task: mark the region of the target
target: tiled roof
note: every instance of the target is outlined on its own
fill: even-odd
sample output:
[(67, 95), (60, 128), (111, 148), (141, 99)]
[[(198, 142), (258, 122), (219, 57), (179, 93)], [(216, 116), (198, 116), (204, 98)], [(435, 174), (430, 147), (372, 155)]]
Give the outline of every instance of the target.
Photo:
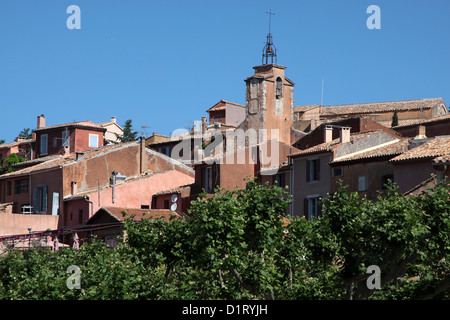
[[(327, 143), (323, 143), (307, 149), (294, 153), (291, 154), (290, 157), (311, 154), (315, 153), (332, 151), (339, 146), (343, 144), (340, 143), (340, 138), (337, 138)], [(376, 130), (366, 132), (356, 133), (352, 133), (350, 137), (350, 143), (352, 143), (356, 141), (367, 137), (372, 134), (380, 132), (384, 132), (384, 130), (380, 129)]]
[(429, 109), (435, 106), (441, 104), (445, 104), (441, 98), (432, 98), (428, 99), (407, 100), (399, 101), (378, 102), (370, 103), (360, 103), (352, 104), (336, 105), (322, 106), (322, 115), (329, 115), (352, 114), (359, 114), (379, 112), (388, 112), (396, 110), (398, 111), (415, 110), (421, 110)]
[(450, 163), (450, 154), (445, 154), (447, 155), (440, 156), (434, 159), (433, 158), (433, 162), (437, 164), (444, 163)]
[(106, 131), (104, 130), (107, 130), (100, 125), (93, 122), (89, 120), (85, 120), (85, 121), (74, 122), (70, 123), (54, 125), (35, 129), (33, 130), (34, 132), (38, 131), (42, 131), (50, 129), (60, 128), (69, 127), (67, 126), (74, 127), (89, 128)]
[[(29, 162), (33, 162), (37, 164), (6, 174), (0, 175), (0, 179), (12, 177), (17, 176), (26, 175), (32, 172), (36, 172), (58, 168), (66, 164), (71, 163), (76, 161), (76, 153), (70, 153), (70, 154), (50, 156), (43, 158), (38, 158)], [(136, 142), (131, 142), (127, 143), (119, 144), (114, 144), (84, 151), (81, 157), (85, 159), (93, 157), (97, 155), (111, 150), (120, 148), (125, 147), (132, 144), (136, 144)], [(43, 159), (47, 159), (44, 162), (38, 162)]]
[(195, 184), (193, 183), (187, 185), (181, 186), (167, 190), (161, 191), (157, 193), (154, 194), (154, 196), (165, 195), (167, 195), (175, 193), (180, 193), (188, 190)]
[[(207, 112), (214, 111), (225, 110), (226, 106), (226, 104), (230, 104), (241, 107), (245, 107), (244, 105), (228, 101), (221, 99), (220, 101), (206, 111)], [(220, 105), (223, 104), (225, 105)]]
[(409, 144), (409, 139), (402, 139), (391, 143), (383, 144), (365, 152), (357, 153), (353, 155), (339, 159), (339, 158), (329, 163), (334, 164), (340, 163), (344, 164), (350, 162), (365, 159), (370, 159), (383, 158), (389, 156), (393, 157), (407, 151)]
[(34, 142), (36, 141), (32, 139), (28, 139), (26, 140), (21, 140), (8, 143), (2, 144), (0, 144), (0, 149), (9, 148), (19, 145), (24, 144), (29, 144)]
[(403, 123), (398, 126), (395, 127), (395, 129), (410, 126), (419, 125), (437, 122), (443, 121), (450, 120), (450, 113), (447, 114), (441, 115), (433, 118), (425, 119), (424, 119), (404, 120)]
[(394, 162), (398, 161), (415, 160), (434, 158), (442, 156), (446, 156), (450, 155), (450, 136), (438, 136), (433, 139), (398, 156), (390, 160)]
[(313, 109), (318, 108), (322, 105), (319, 104), (315, 104), (317, 105), (304, 105), (298, 106), (294, 108), (294, 112), (305, 112)]
[[(138, 221), (147, 218), (157, 218), (162, 217), (166, 221), (170, 220), (170, 216), (180, 217), (179, 215), (173, 212), (169, 209), (139, 209), (119, 207), (102, 207), (95, 215), (91, 217), (87, 222), (92, 221), (96, 214), (101, 210), (105, 211), (107, 213), (117, 220), (121, 222), (125, 220), (127, 216), (134, 215), (134, 220)], [(126, 215), (122, 214), (126, 211)]]

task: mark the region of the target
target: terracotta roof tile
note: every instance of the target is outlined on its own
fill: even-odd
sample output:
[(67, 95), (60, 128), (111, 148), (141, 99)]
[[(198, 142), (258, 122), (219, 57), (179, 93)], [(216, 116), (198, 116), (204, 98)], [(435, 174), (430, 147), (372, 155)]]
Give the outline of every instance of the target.
[(81, 121), (69, 123), (55, 125), (34, 129), (33, 132), (40, 131), (42, 131), (50, 129), (61, 128), (70, 126), (77, 127), (84, 127), (89, 128), (103, 130), (107, 130), (100, 125), (93, 122), (89, 120), (84, 120), (86, 121)]
[(424, 119), (404, 120), (400, 125), (395, 127), (395, 129), (410, 126), (425, 124), (442, 121), (450, 120), (450, 113), (447, 114), (441, 115), (433, 118), (425, 119)]
[(450, 155), (450, 136), (438, 136), (433, 139), (398, 156), (390, 160), (394, 162), (397, 161), (413, 160), (420, 159), (434, 158), (442, 156), (446, 156)]
[(9, 148), (23, 144), (29, 144), (34, 142), (36, 141), (32, 139), (29, 139), (25, 140), (21, 140), (8, 143), (2, 144), (0, 144), (0, 149)]
[[(17, 176), (26, 175), (32, 172), (42, 171), (51, 169), (55, 169), (60, 167), (66, 164), (72, 163), (76, 161), (76, 153), (72, 153), (64, 155), (56, 155), (50, 156), (43, 158), (38, 158), (29, 162), (33, 163), (37, 163), (37, 164), (6, 174), (0, 175), (0, 179), (12, 177)], [(84, 151), (80, 158), (88, 159), (108, 151), (129, 146), (127, 145), (137, 144), (137, 142), (128, 142), (130, 143), (114, 144)]]
[[(127, 216), (134, 215), (134, 220), (138, 221), (147, 218), (157, 218), (162, 217), (165, 221), (169, 221), (170, 216), (175, 215), (173, 216), (179, 217), (179, 215), (173, 212), (169, 209), (137, 209), (133, 208), (115, 207), (102, 207), (101, 209), (105, 210), (108, 213), (115, 218), (120, 221), (124, 221)], [(124, 210), (128, 214), (126, 215), (123, 214)]]
[(336, 105), (322, 106), (322, 115), (356, 114), (372, 113), (377, 112), (388, 112), (396, 110), (399, 111), (406, 110), (410, 110), (429, 109), (439, 104), (445, 104), (441, 98), (432, 98), (428, 99), (407, 100), (399, 101), (378, 102), (370, 103), (360, 103), (352, 104)]
[(331, 164), (343, 163), (365, 159), (374, 159), (389, 156), (393, 157), (407, 151), (409, 144), (409, 139), (401, 139), (403, 140), (396, 141), (392, 143), (387, 144), (383, 144), (376, 148), (365, 152), (355, 154), (355, 155), (332, 161)]
[(245, 107), (244, 105), (228, 101), (221, 99), (220, 101), (206, 111), (207, 112), (214, 111), (225, 110), (226, 106), (226, 104), (230, 104), (241, 107)]
[(294, 112), (305, 112), (313, 109), (318, 108), (322, 105), (319, 104), (315, 104), (317, 105), (304, 105), (298, 106), (294, 108)]
[[(327, 143), (323, 143), (307, 149), (294, 153), (291, 154), (290, 157), (309, 154), (320, 152), (323, 152), (332, 151), (339, 146), (343, 144), (340, 143), (340, 138), (337, 138)], [(350, 143), (354, 142), (361, 139), (365, 138), (372, 134), (382, 132), (385, 130), (379, 129), (375, 130), (366, 132), (356, 133), (352, 133), (350, 137)]]

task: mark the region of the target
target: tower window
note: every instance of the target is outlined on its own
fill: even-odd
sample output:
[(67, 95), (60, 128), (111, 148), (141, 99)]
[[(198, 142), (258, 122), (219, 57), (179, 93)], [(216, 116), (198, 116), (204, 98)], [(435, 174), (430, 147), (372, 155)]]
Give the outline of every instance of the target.
[(282, 97), (283, 89), (283, 85), (282, 80), (279, 76), (276, 80), (276, 99), (281, 99)]

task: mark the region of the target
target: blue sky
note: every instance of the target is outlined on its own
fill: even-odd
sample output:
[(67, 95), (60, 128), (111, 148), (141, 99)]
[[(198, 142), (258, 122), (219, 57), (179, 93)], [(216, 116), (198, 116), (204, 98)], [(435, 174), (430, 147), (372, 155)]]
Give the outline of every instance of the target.
[[(23, 128), (36, 128), (36, 116), (44, 114), (48, 125), (85, 120), (104, 122), (116, 115), (119, 125), (132, 118), (134, 129), (149, 135), (154, 131), (164, 134), (192, 125), (192, 121), (201, 119), (207, 109), (222, 99), (245, 104), (245, 78), (253, 74), (253, 66), (261, 64), (261, 54), (268, 29), (268, 15), (264, 13), (271, 9), (277, 14), (272, 19), (272, 33), (278, 53), (278, 63), (287, 67), (286, 74), (296, 85), (294, 91), (295, 105), (318, 104), (321, 100), (322, 77), (324, 81), (324, 105), (441, 97), (450, 106), (450, 0), (411, 1), (386, 1), (344, 0), (340, 1), (258, 0), (223, 1), (207, 0), (171, 1), (137, 0), (0, 0), (0, 138), (10, 143)], [(365, 25), (369, 15), (366, 10), (369, 5), (378, 5), (381, 11), (381, 30), (371, 30)], [(71, 4), (81, 8), (81, 30), (69, 30), (65, 24), (70, 15), (66, 11)]]

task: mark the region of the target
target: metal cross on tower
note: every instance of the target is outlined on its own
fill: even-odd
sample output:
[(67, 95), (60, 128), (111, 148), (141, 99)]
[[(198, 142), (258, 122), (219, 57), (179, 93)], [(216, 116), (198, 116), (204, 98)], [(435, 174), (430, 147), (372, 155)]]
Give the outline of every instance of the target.
[(267, 14), (269, 14), (269, 34), (268, 32), (266, 43), (263, 49), (262, 60), (262, 64), (273, 64), (275, 59), (275, 63), (277, 63), (277, 60), (276, 49), (274, 45), (272, 40), (271, 29), (271, 16), (276, 14), (271, 10), (271, 8), (269, 12), (266, 11)]

